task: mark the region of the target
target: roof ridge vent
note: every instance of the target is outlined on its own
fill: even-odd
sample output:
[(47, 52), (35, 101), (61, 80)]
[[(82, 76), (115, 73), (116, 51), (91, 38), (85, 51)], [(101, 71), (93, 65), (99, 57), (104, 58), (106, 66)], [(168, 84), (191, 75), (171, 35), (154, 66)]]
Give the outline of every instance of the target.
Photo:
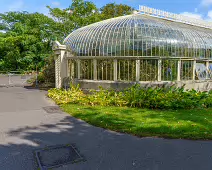
[(152, 8), (145, 6), (139, 5), (139, 13), (148, 15), (152, 16), (169, 20), (183, 23), (196, 26), (212, 29), (212, 22), (208, 22), (204, 20), (194, 18), (185, 16), (184, 15), (176, 14), (161, 10)]

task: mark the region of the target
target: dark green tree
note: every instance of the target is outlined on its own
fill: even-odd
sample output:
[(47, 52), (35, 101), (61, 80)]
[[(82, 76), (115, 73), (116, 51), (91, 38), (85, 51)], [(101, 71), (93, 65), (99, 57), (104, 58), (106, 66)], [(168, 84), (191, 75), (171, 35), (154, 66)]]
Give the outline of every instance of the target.
[(107, 4), (101, 8), (100, 9), (101, 15), (101, 19), (108, 19), (121, 16), (128, 15), (133, 13), (134, 8), (131, 7), (127, 5), (123, 4), (122, 4), (111, 3)]
[(66, 9), (52, 8), (49, 6), (46, 7), (49, 9), (50, 13), (56, 22), (57, 31), (58, 30), (59, 30), (61, 34), (61, 37), (58, 37), (63, 39), (74, 30), (81, 27), (100, 21), (100, 14), (98, 10), (98, 9), (94, 3), (82, 0), (73, 0), (71, 5), (67, 8)]
[(58, 34), (55, 31), (55, 21), (52, 19), (44, 15), (45, 14), (35, 13), (31, 14), (27, 12), (9, 12), (4, 14), (0, 14), (0, 18), (1, 22), (0, 27), (1, 34), (0, 35), (0, 69), (9, 70), (30, 70), (35, 69), (36, 65), (35, 60), (39, 68), (43, 67), (45, 63), (45, 60), (51, 52), (52, 35)]
[(133, 9), (132, 7), (126, 5), (120, 4), (119, 5), (114, 3), (105, 5), (99, 10), (94, 3), (88, 1), (80, 0), (73, 0), (70, 6), (66, 9), (52, 8), (48, 5), (47, 7), (51, 16), (51, 18), (43, 14), (38, 13), (18, 12), (9, 12), (2, 14), (0, 12), (0, 70), (35, 70), (37, 65), (38, 69), (40, 69), (44, 67), (49, 60), (47, 58), (51, 55), (52, 51), (52, 41), (57, 39), (58, 41), (62, 42), (66, 36), (76, 29), (102, 20), (119, 16), (130, 14), (132, 13)]

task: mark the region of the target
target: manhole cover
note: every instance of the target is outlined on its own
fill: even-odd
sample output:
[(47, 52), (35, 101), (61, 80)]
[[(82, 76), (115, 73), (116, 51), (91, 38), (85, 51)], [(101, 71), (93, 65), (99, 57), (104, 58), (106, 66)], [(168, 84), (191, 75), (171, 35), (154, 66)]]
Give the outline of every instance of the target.
[(57, 167), (62, 166), (67, 164), (71, 164), (76, 163), (81, 161), (85, 161), (83, 157), (79, 154), (78, 150), (72, 145), (62, 145), (58, 146), (53, 146), (49, 147), (39, 150), (35, 151), (36, 158), (40, 169), (42, 170), (46, 170)]
[(60, 108), (57, 106), (46, 106), (48, 107), (43, 107), (44, 110), (48, 113), (56, 113), (61, 112)]

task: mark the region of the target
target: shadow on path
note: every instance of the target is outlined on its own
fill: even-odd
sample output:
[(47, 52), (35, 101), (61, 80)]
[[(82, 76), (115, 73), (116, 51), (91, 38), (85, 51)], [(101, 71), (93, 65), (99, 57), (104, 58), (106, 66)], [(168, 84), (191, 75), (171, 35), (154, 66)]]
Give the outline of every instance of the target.
[(155, 138), (139, 138), (126, 134), (122, 134), (91, 126), (83, 121), (76, 119), (63, 112), (57, 113), (46, 113), (42, 108), (55, 105), (48, 102), (45, 97), (46, 92), (34, 89), (18, 88), (13, 88), (0, 88), (0, 170), (30, 170), (37, 169), (33, 153), (35, 150), (49, 146), (63, 144), (74, 144), (87, 161), (74, 164), (66, 165), (56, 169), (67, 170), (171, 170), (177, 170), (181, 169), (190, 170), (212, 170), (212, 141), (170, 140)]
[(0, 159), (0, 169), (20, 170), (23, 169), (36, 169), (36, 164), (34, 160), (33, 153), (34, 149), (42, 148), (48, 146), (60, 144), (75, 144), (75, 145), (83, 156), (84, 155), (87, 161), (75, 164), (66, 165), (57, 169), (93, 170), (94, 169), (106, 170), (111, 169), (117, 170), (142, 169), (148, 170), (191, 169), (193, 170), (198, 169), (208, 170), (212, 168), (212, 160), (211, 156), (212, 150), (211, 142), (203, 141), (171, 140), (148, 138), (139, 138), (132, 136), (113, 132), (91, 126), (84, 122), (68, 116), (64, 117), (64, 113), (56, 113), (51, 115), (51, 123), (45, 123), (38, 126), (28, 126), (17, 129), (13, 129), (8, 132), (7, 144), (1, 144), (0, 147), (1, 154)]

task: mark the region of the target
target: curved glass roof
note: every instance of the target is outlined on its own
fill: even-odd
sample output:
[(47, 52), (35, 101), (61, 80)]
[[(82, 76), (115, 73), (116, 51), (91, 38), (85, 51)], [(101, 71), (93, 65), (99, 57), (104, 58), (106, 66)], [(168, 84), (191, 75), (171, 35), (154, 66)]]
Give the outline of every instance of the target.
[(200, 27), (172, 21), (160, 18), (158, 18), (142, 14), (134, 14), (132, 15), (124, 16), (111, 19), (92, 24), (81, 28), (73, 32), (64, 40), (64, 44), (77, 56), (136, 56), (159, 57), (175, 57), (198, 58), (212, 58), (212, 30), (210, 29)]

